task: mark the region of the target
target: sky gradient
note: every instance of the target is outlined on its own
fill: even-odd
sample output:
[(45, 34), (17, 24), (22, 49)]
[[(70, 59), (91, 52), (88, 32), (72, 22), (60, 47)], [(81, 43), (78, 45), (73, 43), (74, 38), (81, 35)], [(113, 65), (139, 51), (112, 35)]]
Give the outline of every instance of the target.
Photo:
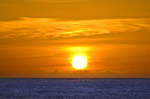
[[(150, 9), (150, 0), (125, 0), (127, 1), (121, 0), (12, 0), (0, 0), (0, 70), (0, 77), (39, 77), (62, 78), (77, 78), (75, 77), (88, 78), (135, 78), (150, 77), (150, 60)], [(85, 71), (77, 71), (72, 68), (71, 62), (71, 58), (75, 55), (79, 55), (82, 54), (88, 57), (88, 65)]]

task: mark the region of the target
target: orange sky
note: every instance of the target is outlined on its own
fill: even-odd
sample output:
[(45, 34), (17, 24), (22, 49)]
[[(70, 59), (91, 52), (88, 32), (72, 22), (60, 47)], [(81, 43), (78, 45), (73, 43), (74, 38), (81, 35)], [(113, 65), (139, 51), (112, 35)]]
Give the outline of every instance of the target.
[[(150, 60), (150, 13), (149, 0), (125, 0), (127, 1), (121, 0), (12, 0), (0, 0), (0, 12), (4, 14), (0, 14), (0, 77), (39, 77), (62, 78), (83, 77), (92, 78), (118, 78), (133, 78), (150, 77)], [(86, 69), (82, 71), (75, 70), (72, 66), (71, 61), (74, 55), (81, 55), (81, 54), (87, 57), (88, 64)]]

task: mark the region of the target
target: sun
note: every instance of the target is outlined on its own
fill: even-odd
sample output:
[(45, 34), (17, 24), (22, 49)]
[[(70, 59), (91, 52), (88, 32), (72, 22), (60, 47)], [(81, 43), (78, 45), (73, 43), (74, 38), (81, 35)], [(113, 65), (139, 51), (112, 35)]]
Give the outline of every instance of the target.
[(84, 56), (74, 56), (72, 59), (72, 66), (77, 70), (82, 70), (86, 68), (87, 66), (87, 58)]

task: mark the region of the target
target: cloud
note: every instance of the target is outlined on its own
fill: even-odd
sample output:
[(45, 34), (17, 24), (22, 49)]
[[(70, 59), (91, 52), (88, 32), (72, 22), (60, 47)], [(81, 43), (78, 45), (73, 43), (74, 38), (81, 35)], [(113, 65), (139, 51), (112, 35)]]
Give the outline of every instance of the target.
[(69, 21), (65, 21), (47, 18), (33, 18), (26, 17), (22, 18), (18, 19), (20, 20), (8, 21), (1, 21), (0, 24), (0, 41), (8, 44), (14, 41), (16, 43), (19, 41), (24, 43), (28, 42), (31, 43), (43, 41), (48, 42), (62, 42), (67, 43), (69, 40), (69, 43), (79, 43), (83, 42), (88, 43), (116, 43), (150, 43), (150, 38), (149, 40), (150, 34), (150, 19), (109, 19), (91, 20), (87, 20)]

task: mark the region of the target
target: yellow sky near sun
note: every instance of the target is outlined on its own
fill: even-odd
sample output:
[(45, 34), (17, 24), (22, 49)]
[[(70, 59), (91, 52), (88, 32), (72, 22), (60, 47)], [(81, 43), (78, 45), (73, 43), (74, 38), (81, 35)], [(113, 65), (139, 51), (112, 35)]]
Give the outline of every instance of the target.
[[(0, 14), (0, 77), (53, 77), (51, 78), (59, 77), (63, 78), (64, 77), (70, 78), (75, 77), (82, 77), (80, 78), (88, 77), (92, 78), (99, 77), (110, 77), (150, 77), (149, 67), (150, 63), (149, 59), (150, 59), (150, 9), (150, 0), (115, 0), (12, 0), (0, 0), (0, 12), (3, 14)], [(78, 71), (72, 68), (72, 60), (78, 56), (83, 56), (87, 58), (87, 67), (82, 71)]]

